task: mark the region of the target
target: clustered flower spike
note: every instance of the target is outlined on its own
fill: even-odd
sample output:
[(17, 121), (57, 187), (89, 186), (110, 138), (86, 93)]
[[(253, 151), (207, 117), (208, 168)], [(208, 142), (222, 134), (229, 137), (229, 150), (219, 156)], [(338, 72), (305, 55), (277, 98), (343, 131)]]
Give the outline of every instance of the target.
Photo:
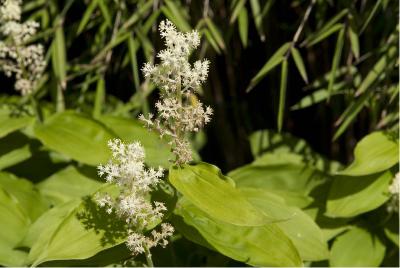
[(0, 69), (10, 78), (14, 73), (16, 80), (14, 87), (18, 91), (23, 95), (31, 94), (43, 72), (46, 64), (44, 60), (44, 47), (40, 44), (26, 44), (35, 33), (40, 24), (34, 21), (20, 22), (21, 18), (21, 0), (0, 0), (0, 40), (0, 65)]
[(161, 232), (152, 231), (151, 236), (147, 237), (143, 234), (144, 229), (151, 224), (160, 221), (166, 208), (163, 202), (151, 202), (149, 199), (149, 194), (160, 181), (163, 174), (163, 170), (160, 166), (157, 170), (153, 168), (146, 169), (144, 165), (145, 154), (144, 149), (139, 142), (134, 142), (127, 145), (117, 138), (109, 141), (108, 145), (112, 152), (112, 159), (105, 165), (98, 166), (98, 172), (100, 176), (105, 178), (108, 183), (117, 185), (120, 191), (118, 197), (114, 198), (105, 193), (97, 195), (97, 201), (100, 207), (104, 207), (109, 214), (115, 212), (118, 217), (125, 220), (128, 227), (128, 234), (127, 247), (131, 250), (133, 255), (143, 253), (145, 249), (149, 249), (158, 245), (165, 247), (168, 243), (167, 238), (172, 235), (174, 229), (169, 223), (161, 223)]
[(399, 207), (400, 183), (400, 172), (396, 174), (396, 175), (392, 182), (392, 183), (389, 187), (389, 192), (391, 195), (391, 197), (389, 201), (387, 206), (387, 210), (390, 212), (394, 212), (398, 213), (399, 211)]
[(178, 32), (173, 24), (169, 20), (161, 21), (159, 28), (161, 36), (165, 41), (166, 49), (159, 52), (157, 56), (161, 62), (157, 65), (146, 63), (142, 70), (146, 78), (150, 79), (161, 91), (161, 99), (156, 103), (157, 117), (151, 114), (147, 117), (141, 115), (139, 118), (150, 128), (159, 132), (161, 137), (167, 137), (172, 148), (172, 152), (176, 155), (176, 164), (186, 163), (192, 160), (192, 154), (189, 141), (184, 135), (189, 132), (197, 132), (206, 124), (211, 120), (212, 110), (210, 107), (205, 107), (199, 100), (193, 101), (202, 84), (207, 80), (209, 65), (209, 60), (197, 61), (192, 65), (189, 61), (189, 57), (192, 51), (198, 47), (200, 43), (200, 39), (199, 34), (195, 31), (186, 33)]

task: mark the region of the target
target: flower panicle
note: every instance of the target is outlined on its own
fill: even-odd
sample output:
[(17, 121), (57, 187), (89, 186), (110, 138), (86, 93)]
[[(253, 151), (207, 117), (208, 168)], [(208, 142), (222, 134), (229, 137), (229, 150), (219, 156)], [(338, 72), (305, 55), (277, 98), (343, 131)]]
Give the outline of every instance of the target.
[(15, 89), (23, 95), (27, 95), (32, 93), (41, 77), (46, 65), (44, 58), (44, 47), (40, 44), (26, 44), (36, 33), (39, 26), (38, 22), (32, 21), (21, 22), (21, 7), (22, 1), (18, 0), (0, 0), (0, 35), (4, 36), (5, 40), (0, 42), (0, 68), (8, 77), (15, 76), (16, 80), (14, 85)]
[(162, 220), (164, 213), (167, 209), (164, 203), (160, 202), (151, 202), (148, 197), (152, 190), (160, 183), (164, 171), (160, 166), (158, 169), (150, 168), (146, 168), (144, 164), (145, 154), (144, 148), (139, 142), (135, 142), (127, 144), (118, 139), (108, 141), (108, 145), (112, 153), (112, 159), (105, 165), (98, 165), (98, 173), (100, 177), (104, 177), (108, 183), (117, 185), (119, 190), (119, 195), (115, 198), (105, 193), (97, 195), (96, 199), (99, 206), (105, 208), (106, 212), (110, 214), (114, 212), (117, 216), (125, 221), (128, 227), (128, 239), (126, 243), (134, 256), (144, 252), (144, 248), (148, 249), (159, 244), (164, 245), (168, 242), (167, 239), (173, 232), (173, 227), (166, 222), (161, 225), (161, 233), (154, 232), (150, 238), (142, 234), (148, 225)]
[(198, 93), (202, 85), (207, 80), (209, 69), (209, 60), (199, 60), (191, 64), (189, 61), (189, 57), (192, 51), (198, 47), (200, 43), (200, 37), (197, 31), (184, 33), (177, 31), (176, 27), (168, 19), (160, 23), (159, 29), (161, 37), (164, 39), (166, 48), (160, 51), (157, 56), (160, 60), (160, 64), (154, 65), (147, 62), (142, 69), (144, 76), (161, 89), (160, 99), (155, 106), (157, 114), (148, 116), (140, 115), (139, 119), (144, 122), (147, 127), (158, 132), (161, 138), (166, 137), (176, 158), (175, 163), (180, 164), (186, 163), (192, 160), (192, 153), (190, 144), (186, 137), (186, 133), (197, 132), (203, 128), (211, 119), (213, 112), (211, 107), (205, 106), (196, 98), (196, 93)]

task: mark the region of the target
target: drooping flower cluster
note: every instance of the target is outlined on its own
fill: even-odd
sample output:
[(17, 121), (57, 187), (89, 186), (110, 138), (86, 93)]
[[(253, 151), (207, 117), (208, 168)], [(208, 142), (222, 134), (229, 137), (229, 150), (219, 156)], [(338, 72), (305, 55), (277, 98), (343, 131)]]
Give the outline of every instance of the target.
[(146, 63), (142, 69), (145, 77), (150, 79), (161, 91), (161, 98), (156, 104), (157, 116), (150, 114), (147, 118), (142, 115), (139, 118), (150, 128), (159, 132), (161, 137), (167, 137), (172, 148), (172, 152), (176, 155), (176, 164), (186, 163), (192, 160), (192, 154), (189, 141), (187, 139), (185, 134), (189, 132), (197, 132), (207, 123), (211, 120), (212, 110), (210, 107), (205, 107), (199, 100), (193, 101), (196, 94), (207, 79), (209, 64), (208, 60), (196, 61), (193, 65), (189, 63), (189, 57), (191, 52), (199, 46), (200, 42), (199, 34), (195, 31), (184, 33), (178, 32), (175, 27), (170, 21), (166, 20), (161, 22), (159, 28), (162, 37), (165, 41), (166, 49), (159, 52), (158, 57), (162, 63), (155, 65)]
[(126, 243), (128, 247), (134, 255), (145, 252), (145, 249), (149, 249), (158, 245), (164, 246), (168, 243), (167, 238), (172, 235), (174, 230), (172, 226), (166, 223), (161, 223), (161, 233), (153, 230), (150, 237), (146, 237), (143, 233), (146, 227), (153, 223), (161, 221), (163, 214), (166, 208), (163, 202), (151, 202), (149, 194), (160, 181), (164, 171), (161, 167), (157, 169), (150, 168), (146, 169), (144, 165), (145, 152), (143, 147), (137, 142), (126, 144), (119, 139), (109, 140), (108, 145), (112, 152), (113, 158), (105, 165), (98, 166), (98, 172), (100, 176), (105, 178), (108, 183), (117, 185), (120, 191), (118, 197), (114, 198), (109, 195), (104, 193), (97, 196), (97, 201), (100, 207), (105, 207), (109, 214), (115, 212), (120, 218), (125, 220), (128, 227), (128, 239)]
[(387, 206), (387, 210), (390, 212), (394, 212), (398, 213), (399, 211), (399, 207), (400, 183), (400, 172), (396, 174), (396, 175), (392, 182), (392, 183), (389, 187), (389, 191), (391, 195), (391, 197), (389, 201)]
[(21, 92), (22, 95), (30, 94), (35, 87), (43, 72), (46, 64), (43, 57), (44, 49), (41, 44), (26, 44), (35, 33), (40, 24), (34, 21), (20, 22), (21, 18), (21, 0), (0, 0), (0, 69), (9, 77), (15, 75), (16, 81), (14, 86), (17, 91)]

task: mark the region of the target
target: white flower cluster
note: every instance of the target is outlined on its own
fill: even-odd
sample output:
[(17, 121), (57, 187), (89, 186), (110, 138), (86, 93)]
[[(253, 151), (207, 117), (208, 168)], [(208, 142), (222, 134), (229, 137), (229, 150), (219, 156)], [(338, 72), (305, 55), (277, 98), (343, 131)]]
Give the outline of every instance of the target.
[(147, 237), (142, 234), (146, 227), (161, 220), (166, 209), (164, 203), (150, 201), (150, 193), (159, 182), (163, 174), (163, 170), (160, 166), (157, 170), (152, 168), (146, 169), (144, 165), (145, 152), (143, 147), (137, 142), (126, 144), (119, 139), (109, 140), (108, 145), (112, 152), (113, 158), (105, 165), (98, 166), (98, 172), (100, 176), (105, 178), (108, 183), (117, 185), (120, 191), (117, 198), (113, 198), (109, 195), (105, 193), (97, 196), (97, 201), (100, 207), (105, 207), (110, 215), (113, 211), (121, 218), (125, 220), (128, 227), (129, 236), (126, 244), (134, 255), (145, 252), (145, 248), (149, 249), (158, 245), (165, 246), (168, 242), (166, 239), (171, 236), (174, 230), (172, 226), (166, 223), (161, 224), (161, 232), (151, 231), (151, 237)]
[(189, 63), (189, 57), (191, 52), (199, 46), (200, 42), (199, 34), (195, 31), (184, 33), (178, 32), (175, 27), (170, 21), (166, 20), (161, 22), (159, 28), (162, 37), (165, 41), (166, 49), (159, 52), (158, 57), (161, 62), (159, 65), (153, 65), (147, 62), (142, 69), (145, 77), (148, 78), (161, 89), (161, 99), (156, 103), (157, 115), (156, 117), (150, 114), (147, 118), (142, 115), (139, 118), (146, 123), (148, 127), (159, 132), (161, 137), (166, 136), (169, 138), (172, 151), (177, 156), (176, 163), (179, 164), (186, 163), (192, 160), (192, 154), (189, 141), (185, 138), (185, 133), (190, 132), (197, 132), (207, 123), (211, 120), (212, 110), (210, 107), (204, 107), (202, 103), (198, 101), (193, 102), (194, 97), (202, 85), (206, 81), (208, 74), (209, 64), (208, 60), (196, 61), (193, 65)]
[(400, 172), (396, 174), (396, 175), (392, 182), (392, 183), (389, 187), (389, 191), (391, 195), (391, 197), (387, 206), (388, 211), (391, 212), (399, 212), (399, 206), (400, 182)]
[(44, 49), (41, 44), (25, 44), (36, 32), (39, 25), (38, 23), (34, 21), (20, 22), (21, 18), (21, 0), (0, 0), (0, 37), (5, 40), (0, 41), (0, 69), (2, 69), (6, 75), (10, 77), (14, 74), (16, 78), (15, 89), (23, 95), (30, 94), (35, 87), (43, 72), (46, 64), (43, 57)]

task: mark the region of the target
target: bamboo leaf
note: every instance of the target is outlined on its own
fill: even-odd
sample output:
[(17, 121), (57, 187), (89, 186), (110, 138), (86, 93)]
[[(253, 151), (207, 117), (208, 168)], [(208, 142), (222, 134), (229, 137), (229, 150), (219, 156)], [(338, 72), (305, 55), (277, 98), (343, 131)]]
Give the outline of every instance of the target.
[(242, 10), (243, 10), (244, 6), (245, 5), (247, 0), (239, 0), (235, 6), (230, 19), (230, 24), (233, 24), (236, 20)]
[(166, 17), (170, 20), (176, 25), (178, 29), (185, 32), (189, 32), (191, 29), (191, 27), (185, 18), (185, 17), (181, 9), (183, 9), (174, 3), (176, 2), (169, 0), (165, 0), (166, 6), (163, 6), (161, 9)]
[(370, 22), (372, 18), (373, 18), (379, 7), (382, 3), (382, 0), (377, 0), (372, 10), (371, 11), (371, 12), (361, 28), (360, 32), (359, 34), (363, 33), (363, 32), (366, 28)]
[(291, 52), (292, 55), (296, 66), (304, 81), (308, 84), (308, 79), (304, 63), (300, 53), (295, 47), (292, 47)]
[(347, 107), (347, 108), (340, 117), (337, 123), (338, 125), (341, 121), (342, 122), (340, 126), (337, 130), (334, 135), (333, 140), (334, 141), (339, 137), (340, 137), (350, 124), (355, 118), (364, 106), (367, 101), (372, 95), (373, 91), (372, 90), (366, 92), (354, 102), (352, 102), (350, 106)]
[(131, 35), (128, 39), (128, 44), (129, 54), (131, 65), (133, 77), (135, 88), (137, 90), (139, 90), (140, 85), (139, 76), (139, 70), (137, 61), (137, 57), (136, 55), (139, 44), (137, 41), (136, 43)]
[(220, 48), (219, 48), (217, 43), (216, 42), (208, 29), (205, 28), (202, 30), (209, 44), (210, 44), (217, 54), (220, 54), (221, 52)]
[(242, 43), (244, 47), (247, 47), (248, 39), (248, 16), (247, 9), (243, 7), (239, 14), (238, 21), (239, 32)]
[(78, 27), (77, 34), (78, 35), (82, 32), (89, 21), (91, 16), (93, 13), (98, 4), (98, 0), (92, 0), (86, 10), (84, 14)]
[(328, 86), (328, 92), (329, 96), (328, 97), (328, 102), (332, 93), (333, 85), (334, 85), (336, 72), (338, 68), (340, 61), (342, 53), (344, 41), (344, 27), (342, 27), (338, 35), (338, 37), (336, 45), (335, 52), (333, 57), (332, 66), (330, 78)]
[(53, 41), (51, 50), (52, 58), (52, 62), (53, 70), (56, 76), (57, 81), (59, 85), (64, 91), (66, 87), (66, 71), (67, 67), (66, 58), (66, 50), (64, 34), (63, 28), (60, 24), (56, 29), (55, 33), (55, 37)]
[(248, 92), (254, 88), (254, 86), (260, 82), (262, 78), (264, 78), (268, 73), (270, 71), (284, 60), (284, 56), (285, 54), (288, 50), (290, 46), (290, 42), (283, 44), (271, 57), (258, 73), (252, 79), (250, 83), (250, 84), (246, 90)]
[(102, 108), (104, 104), (106, 91), (105, 86), (105, 82), (104, 77), (100, 77), (98, 81), (97, 82), (96, 92), (94, 105), (93, 112), (93, 116), (94, 118), (98, 118), (100, 117), (102, 112)]
[(396, 58), (397, 52), (397, 45), (395, 46), (390, 46), (386, 53), (383, 55), (368, 73), (364, 80), (362, 82), (356, 93), (356, 96), (358, 96), (365, 92), (381, 75), (388, 67), (392, 61), (392, 60)]
[(205, 21), (210, 32), (210, 34), (211, 34), (218, 45), (222, 50), (225, 50), (226, 46), (225, 45), (224, 40), (219, 30), (215, 24), (208, 18), (206, 18)]
[(350, 41), (351, 48), (353, 53), (357, 60), (360, 56), (359, 39), (357, 33), (355, 32), (354, 25), (350, 25), (350, 27), (348, 27), (348, 33)]
[(105, 3), (104, 0), (97, 0), (102, 14), (108, 27), (110, 28), (112, 27), (112, 23), (111, 16), (108, 10), (108, 8)]
[(278, 127), (278, 128), (279, 133), (282, 129), (284, 115), (286, 98), (287, 79), (288, 73), (288, 63), (286, 58), (282, 63), (281, 70), (280, 92), (279, 99), (278, 118), (277, 117)]
[(323, 31), (317, 35), (312, 39), (310, 41), (307, 45), (306, 47), (310, 47), (322, 41), (334, 33), (342, 29), (343, 27), (343, 25), (338, 23), (332, 26), (324, 31)]

